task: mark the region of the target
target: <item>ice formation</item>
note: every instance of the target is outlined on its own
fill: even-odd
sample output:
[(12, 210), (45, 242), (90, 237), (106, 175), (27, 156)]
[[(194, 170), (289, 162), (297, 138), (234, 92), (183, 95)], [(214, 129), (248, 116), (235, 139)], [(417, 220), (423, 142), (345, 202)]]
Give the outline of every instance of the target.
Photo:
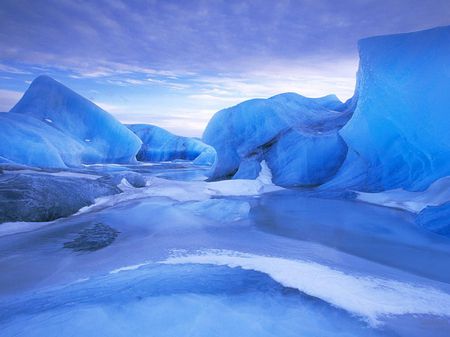
[(346, 105), (339, 101), (335, 95), (315, 99), (308, 98), (292, 93), (285, 93), (266, 99), (253, 99), (216, 113), (209, 123), (203, 135), (203, 140), (217, 150), (217, 160), (213, 169), (212, 178), (217, 179), (230, 177), (237, 178), (256, 178), (261, 170), (260, 161), (265, 160), (273, 175), (273, 183), (284, 186), (300, 185), (312, 186), (322, 184), (332, 177), (340, 167), (347, 154), (347, 146), (338, 133), (339, 128), (348, 120), (350, 114), (346, 109)]
[(450, 132), (450, 118), (448, 118), (450, 102), (450, 25), (420, 32), (368, 38), (359, 42), (360, 63), (356, 91), (357, 102), (356, 109), (351, 119), (340, 132), (350, 149), (348, 161), (339, 174), (340, 185), (353, 184), (365, 190), (384, 190), (400, 187), (412, 190), (423, 189), (437, 179), (450, 174)]
[(143, 142), (141, 149), (137, 155), (137, 159), (141, 161), (150, 161), (152, 162), (178, 160), (176, 159), (187, 160), (193, 160), (195, 164), (204, 165), (211, 165), (214, 163), (216, 154), (214, 149), (195, 138), (178, 136), (171, 133), (162, 128), (152, 125), (142, 124), (127, 125)]
[(74, 167), (82, 164), (115, 162), (122, 163), (133, 162), (141, 144), (140, 139), (112, 116), (94, 104), (48, 76), (40, 76), (34, 80), (19, 102), (7, 113), (0, 113), (0, 123), (2, 131), (0, 135), (0, 158), (2, 162), (12, 162), (41, 167)]

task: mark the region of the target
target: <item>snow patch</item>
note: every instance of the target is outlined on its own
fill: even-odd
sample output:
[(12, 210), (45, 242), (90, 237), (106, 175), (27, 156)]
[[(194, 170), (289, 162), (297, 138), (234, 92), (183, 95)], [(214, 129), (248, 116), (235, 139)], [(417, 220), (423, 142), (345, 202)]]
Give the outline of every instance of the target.
[(306, 294), (323, 300), (333, 305), (365, 319), (370, 324), (374, 326), (381, 324), (382, 317), (388, 315), (417, 314), (427, 314), (450, 317), (450, 294), (444, 292), (435, 288), (388, 279), (348, 274), (342, 271), (314, 262), (249, 254), (235, 251), (221, 250), (204, 250), (190, 255), (176, 253), (161, 263), (166, 264), (207, 264), (241, 268), (245, 270), (252, 270), (264, 273), (284, 286), (297, 289)]
[(272, 183), (267, 183), (270, 175), (270, 171), (267, 167), (256, 180), (238, 179), (213, 182), (197, 181), (179, 181), (164, 179), (156, 177), (151, 177), (147, 179), (146, 187), (140, 188), (133, 188), (124, 178), (118, 186), (124, 193), (115, 195), (97, 198), (94, 204), (80, 209), (77, 214), (88, 212), (101, 208), (110, 207), (122, 202), (151, 197), (166, 197), (179, 202), (200, 201), (208, 200), (213, 197), (238, 196), (257, 196), (267, 193), (284, 189)]
[(149, 262), (145, 262), (143, 263), (132, 265), (126, 266), (115, 269), (109, 272), (109, 274), (116, 274), (120, 272), (136, 270), (143, 266), (149, 265), (151, 263)]
[(429, 206), (438, 206), (449, 201), (450, 201), (450, 177), (445, 177), (436, 181), (428, 187), (425, 191), (417, 192), (413, 192), (402, 189), (396, 189), (375, 193), (356, 192), (357, 194), (357, 199), (366, 202), (384, 206), (403, 209), (414, 213), (418, 213), (425, 208)]

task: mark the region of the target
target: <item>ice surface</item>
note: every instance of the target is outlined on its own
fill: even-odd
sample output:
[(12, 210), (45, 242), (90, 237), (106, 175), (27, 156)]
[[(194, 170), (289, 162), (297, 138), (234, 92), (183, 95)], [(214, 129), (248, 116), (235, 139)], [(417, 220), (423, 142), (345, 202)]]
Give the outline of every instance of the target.
[(222, 265), (258, 271), (267, 274), (276, 281), (287, 287), (297, 289), (304, 293), (318, 298), (366, 319), (372, 324), (377, 325), (379, 316), (394, 314), (426, 314), (441, 315), (450, 317), (450, 295), (435, 289), (386, 279), (350, 275), (324, 265), (311, 262), (250, 254), (243, 254), (239, 252), (206, 250), (193, 255), (184, 255), (171, 257), (162, 263), (171, 264), (195, 264)]
[(413, 212), (418, 213), (428, 206), (437, 206), (450, 201), (450, 177), (444, 177), (432, 183), (426, 190), (422, 191), (413, 192), (402, 189), (394, 189), (375, 193), (357, 192), (357, 199), (364, 201), (389, 207), (393, 207), (407, 210)]
[[(344, 160), (347, 152), (347, 147), (338, 134), (338, 130), (348, 119), (351, 114), (347, 111), (342, 111), (344, 106), (335, 96), (328, 96), (324, 98), (308, 98), (292, 93), (286, 93), (266, 99), (254, 99), (216, 113), (209, 123), (203, 135), (203, 140), (217, 150), (217, 160), (212, 175), (212, 179), (220, 179), (229, 177), (240, 178), (254, 178), (258, 175), (260, 168), (259, 163), (264, 159), (272, 171), (275, 184), (287, 186), (298, 185), (305, 186), (316, 185), (326, 182), (335, 174)], [(329, 110), (330, 106), (339, 110)]]
[[(257, 179), (241, 179), (211, 182), (201, 181), (181, 181), (164, 179), (157, 177), (148, 177), (145, 188), (135, 188), (124, 181), (118, 186), (124, 192), (113, 197), (100, 197), (96, 199), (94, 204), (80, 209), (79, 213), (90, 212), (112, 206), (125, 201), (138, 200), (150, 197), (166, 197), (180, 202), (203, 201), (217, 197), (259, 196), (263, 194), (282, 190), (282, 188), (273, 184), (271, 172), (264, 161), (261, 163), (262, 169)], [(201, 207), (205, 207), (204, 213), (210, 204), (209, 202), (195, 207), (198, 211)], [(226, 211), (231, 209), (225, 206)], [(219, 209), (224, 206), (223, 204)]]
[[(0, 318), (3, 336), (123, 336), (150, 336), (183, 336), (231, 336), (287, 336), (322, 337), (383, 336), (381, 331), (371, 330), (347, 314), (320, 301), (316, 301), (294, 290), (287, 290), (264, 274), (240, 269), (215, 266), (154, 265), (143, 268), (131, 268), (99, 278), (81, 280), (67, 287), (31, 296), (23, 300), (20, 305), (10, 306)], [(10, 316), (18, 318), (11, 321)]]
[(212, 165), (215, 160), (215, 150), (198, 139), (178, 136), (171, 133), (157, 126), (145, 124), (134, 124), (128, 126), (143, 142), (141, 149), (137, 155), (137, 159), (141, 161), (159, 162), (160, 161), (170, 161), (178, 159), (187, 160), (192, 160), (199, 165)]
[(90, 163), (133, 162), (141, 144), (139, 138), (109, 114), (88, 100), (47, 76), (40, 76), (34, 80), (19, 102), (7, 113), (0, 114), (0, 123), (2, 130), (0, 137), (0, 156), (16, 163), (42, 167), (72, 167)]
[(450, 202), (448, 202), (438, 206), (430, 206), (423, 209), (418, 215), (416, 219), (416, 223), (421, 226), (433, 232), (450, 237)]
[[(435, 235), (414, 225), (414, 217), (409, 213), (350, 200), (328, 200), (311, 197), (300, 190), (279, 189), (271, 183), (271, 174), (267, 164), (262, 162), (262, 171), (257, 180), (234, 180), (211, 182), (196, 180), (193, 170), (203, 173), (204, 169), (196, 165), (176, 164), (135, 165), (134, 170), (145, 176), (149, 185), (137, 189), (124, 180), (120, 185), (123, 193), (99, 199), (95, 205), (79, 213), (30, 230), (32, 223), (22, 224), (28, 231), (6, 235), (0, 236), (0, 270), (9, 270), (0, 277), (0, 328), (3, 336), (58, 336), (65, 334), (80, 336), (128, 336), (132, 330), (134, 336), (167, 336), (168, 331), (178, 335), (188, 332), (193, 336), (312, 336), (404, 336), (413, 337), (444, 336), (450, 325), (448, 314), (450, 245), (447, 238)], [(119, 174), (126, 166), (113, 165), (100, 166), (86, 167), (86, 174)], [(85, 249), (77, 251), (63, 247), (68, 244)], [(166, 172), (166, 180), (158, 177), (159, 172)], [(271, 193), (263, 193), (267, 189), (278, 189)], [(407, 327), (412, 333), (400, 333)], [(50, 175), (53, 179), (70, 178)]]
[(450, 71), (450, 26), (446, 26), (419, 32), (387, 36), (374, 37), (361, 40), (359, 44), (360, 62), (356, 91), (357, 103), (356, 109), (351, 119), (340, 132), (347, 144), (359, 158), (349, 158), (357, 164), (350, 163), (341, 175), (349, 177), (362, 176), (360, 161), (365, 163), (365, 177), (358, 181), (360, 188), (372, 191), (390, 189), (399, 187), (411, 190), (423, 189), (439, 178), (450, 175), (450, 163), (448, 159), (450, 155), (450, 121), (448, 117), (450, 102)]

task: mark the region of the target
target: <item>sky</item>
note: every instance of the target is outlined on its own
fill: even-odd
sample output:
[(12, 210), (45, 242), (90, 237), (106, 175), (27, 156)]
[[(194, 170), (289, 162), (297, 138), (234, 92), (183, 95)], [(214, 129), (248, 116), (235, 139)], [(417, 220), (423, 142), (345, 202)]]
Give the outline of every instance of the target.
[(148, 123), (160, 126), (181, 135), (200, 136), (214, 112), (252, 98), (266, 98), (282, 92), (295, 92), (310, 97), (318, 97), (333, 93), (344, 101), (353, 95), (358, 61), (357, 40), (371, 36), (414, 31), (450, 24), (450, 0), (444, 0), (217, 0), (0, 0), (0, 111), (7, 111), (18, 101), (33, 79), (42, 74), (51, 76), (97, 104), (125, 123)]

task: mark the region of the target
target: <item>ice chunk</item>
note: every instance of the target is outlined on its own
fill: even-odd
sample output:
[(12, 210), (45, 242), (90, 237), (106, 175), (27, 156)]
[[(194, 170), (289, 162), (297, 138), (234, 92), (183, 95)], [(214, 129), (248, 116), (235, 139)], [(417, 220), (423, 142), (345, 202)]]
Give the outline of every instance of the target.
[[(254, 99), (216, 113), (209, 123), (203, 135), (203, 140), (217, 150), (217, 158), (212, 175), (213, 180), (231, 177), (236, 178), (254, 178), (259, 174), (258, 163), (265, 159), (272, 172), (274, 183), (281, 185), (315, 185), (323, 183), (331, 178), (336, 172), (344, 160), (347, 152), (347, 147), (336, 131), (343, 126), (350, 116), (350, 112), (346, 109), (346, 105), (337, 100), (336, 96), (328, 96), (321, 98), (308, 98), (292, 93), (286, 93), (266, 99)], [(339, 110), (329, 110), (330, 106)]]
[[(425, 188), (432, 182), (441, 177), (450, 175), (450, 118), (448, 118), (450, 102), (450, 79), (449, 75), (450, 63), (450, 26), (446, 26), (419, 32), (369, 38), (359, 41), (360, 62), (356, 92), (357, 102), (353, 116), (346, 126), (341, 130), (341, 134), (349, 147), (361, 158), (356, 160), (367, 164), (366, 178), (359, 180), (360, 188), (373, 191), (402, 187), (406, 189), (416, 190)], [(354, 164), (345, 165), (345, 172), (341, 176), (361, 175), (359, 170), (353, 171)]]
[(131, 130), (142, 140), (143, 144), (136, 158), (141, 161), (151, 161), (155, 162), (162, 161), (169, 161), (178, 159), (185, 160), (192, 160), (195, 164), (202, 165), (212, 165), (215, 160), (215, 150), (198, 139), (187, 137), (177, 136), (157, 126), (145, 124), (135, 124), (127, 126)]
[(112, 116), (94, 104), (48, 76), (40, 76), (34, 80), (19, 102), (9, 112), (0, 114), (0, 123), (2, 130), (0, 137), (0, 156), (16, 163), (42, 167), (55, 167), (78, 166), (82, 164), (115, 162), (122, 163), (133, 162), (141, 144), (141, 140)]
[(416, 219), (416, 223), (421, 226), (435, 233), (450, 237), (450, 201), (444, 204), (439, 206), (431, 206), (427, 207), (421, 211)]

